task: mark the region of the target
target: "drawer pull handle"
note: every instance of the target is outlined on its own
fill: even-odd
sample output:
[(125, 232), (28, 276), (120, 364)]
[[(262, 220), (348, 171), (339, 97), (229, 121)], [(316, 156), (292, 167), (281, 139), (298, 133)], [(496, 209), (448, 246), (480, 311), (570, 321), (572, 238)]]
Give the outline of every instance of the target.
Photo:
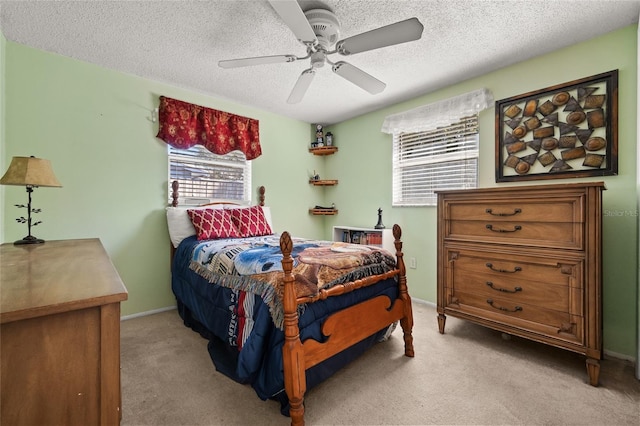
[(515, 267), (513, 271), (509, 271), (507, 270), (494, 268), (492, 263), (486, 263), (486, 266), (492, 270), (497, 272), (504, 273), (513, 273), (518, 272), (522, 270), (522, 268), (518, 266)]
[(523, 211), (519, 208), (515, 208), (513, 213), (493, 213), (492, 209), (486, 209), (486, 213), (487, 213), (494, 216), (513, 216), (522, 212)]
[(575, 333), (574, 330), (573, 330), (576, 324), (574, 323), (561, 323), (561, 325), (559, 329), (558, 328), (557, 333), (565, 332), (566, 333)]
[(522, 288), (518, 286), (517, 286), (512, 290), (504, 288), (498, 287), (494, 287), (494, 285), (492, 282), (488, 281), (487, 280), (486, 285), (487, 285), (494, 290), (507, 293), (516, 293), (522, 291)]
[(515, 312), (522, 311), (522, 307), (518, 306), (514, 306), (516, 307), (513, 309), (506, 308), (501, 306), (498, 306), (494, 305), (494, 303), (492, 299), (487, 299), (487, 303), (493, 307), (493, 308), (498, 309), (502, 311), (509, 312)]
[(520, 230), (523, 228), (519, 225), (515, 225), (513, 230), (501, 229), (493, 229), (493, 225), (487, 223), (486, 228), (494, 232), (506, 233), (511, 232), (515, 232)]

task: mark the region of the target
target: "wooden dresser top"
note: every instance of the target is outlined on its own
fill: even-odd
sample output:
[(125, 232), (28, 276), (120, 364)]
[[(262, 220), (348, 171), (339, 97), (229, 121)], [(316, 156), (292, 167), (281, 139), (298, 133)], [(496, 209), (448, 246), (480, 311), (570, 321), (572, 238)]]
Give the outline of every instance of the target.
[(48, 241), (43, 244), (19, 245), (8, 243), (0, 245), (0, 323), (9, 322), (123, 301), (129, 296), (124, 285), (99, 239), (89, 239)]

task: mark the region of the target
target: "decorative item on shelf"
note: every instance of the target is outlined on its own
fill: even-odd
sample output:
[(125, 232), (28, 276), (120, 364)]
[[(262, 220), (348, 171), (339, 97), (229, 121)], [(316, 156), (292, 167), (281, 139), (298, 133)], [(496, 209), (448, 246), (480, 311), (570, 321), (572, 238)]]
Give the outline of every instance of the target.
[(385, 226), (382, 221), (382, 210), (380, 207), (378, 210), (378, 221), (374, 228), (375, 229), (384, 229), (385, 227)]
[(19, 223), (27, 223), (28, 229), (28, 235), (22, 239), (14, 242), (15, 245), (26, 244), (40, 244), (46, 242), (31, 235), (31, 227), (40, 224), (42, 221), (32, 222), (31, 213), (40, 213), (41, 209), (32, 208), (32, 195), (33, 189), (40, 186), (45, 187), (63, 187), (53, 173), (49, 160), (32, 157), (13, 157), (8, 169), (4, 175), (0, 180), (0, 184), (9, 185), (26, 186), (26, 190), (28, 194), (28, 205), (16, 204), (15, 206), (19, 208), (27, 208), (27, 218), (22, 217), (15, 219)]
[(333, 136), (331, 132), (327, 132), (326, 135), (326, 146), (333, 146)]
[(316, 127), (316, 141), (317, 147), (323, 147), (324, 145), (324, 138), (323, 127), (321, 124), (317, 124)]
[(334, 203), (329, 207), (316, 205), (312, 208), (309, 209), (309, 212), (314, 215), (334, 215), (338, 213), (338, 211)]
[(329, 207), (316, 205), (314, 208), (316, 210), (335, 210), (335, 203), (331, 203), (333, 204)]
[(360, 244), (361, 233), (359, 232), (353, 232), (352, 235), (351, 243), (356, 244)]
[(313, 180), (317, 181), (321, 179), (320, 178), (319, 174), (316, 173), (314, 169), (314, 171)]

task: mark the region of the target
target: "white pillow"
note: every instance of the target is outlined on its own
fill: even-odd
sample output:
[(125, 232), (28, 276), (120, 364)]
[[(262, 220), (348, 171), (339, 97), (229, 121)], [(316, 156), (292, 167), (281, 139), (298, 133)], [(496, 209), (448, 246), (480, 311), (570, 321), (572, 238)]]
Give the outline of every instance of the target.
[(262, 206), (263, 213), (267, 222), (273, 233), (275, 233), (274, 227), (273, 226), (271, 214), (270, 209), (270, 207)]
[(177, 248), (181, 241), (189, 236), (196, 235), (196, 231), (187, 213), (187, 209), (222, 209), (224, 205), (218, 204), (206, 206), (194, 206), (172, 207), (166, 207), (168, 228), (171, 241), (174, 247)]

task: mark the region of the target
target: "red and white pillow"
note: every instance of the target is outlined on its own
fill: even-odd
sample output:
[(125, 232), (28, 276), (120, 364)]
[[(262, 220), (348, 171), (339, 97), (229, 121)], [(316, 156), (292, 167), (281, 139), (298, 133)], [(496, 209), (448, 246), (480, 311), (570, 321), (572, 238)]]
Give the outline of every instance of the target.
[(247, 237), (269, 235), (273, 234), (271, 227), (263, 211), (262, 207), (258, 206), (252, 206), (252, 207), (224, 210), (230, 212), (233, 222), (241, 237)]
[(218, 209), (187, 209), (187, 212), (196, 231), (197, 239), (201, 240), (225, 238), (237, 238), (243, 236), (236, 227), (230, 210)]
[(184, 207), (166, 207), (168, 229), (171, 241), (174, 247), (177, 248), (181, 241), (190, 236), (196, 235), (196, 231), (188, 214), (186, 209), (223, 209), (223, 204), (218, 204), (220, 205)]

